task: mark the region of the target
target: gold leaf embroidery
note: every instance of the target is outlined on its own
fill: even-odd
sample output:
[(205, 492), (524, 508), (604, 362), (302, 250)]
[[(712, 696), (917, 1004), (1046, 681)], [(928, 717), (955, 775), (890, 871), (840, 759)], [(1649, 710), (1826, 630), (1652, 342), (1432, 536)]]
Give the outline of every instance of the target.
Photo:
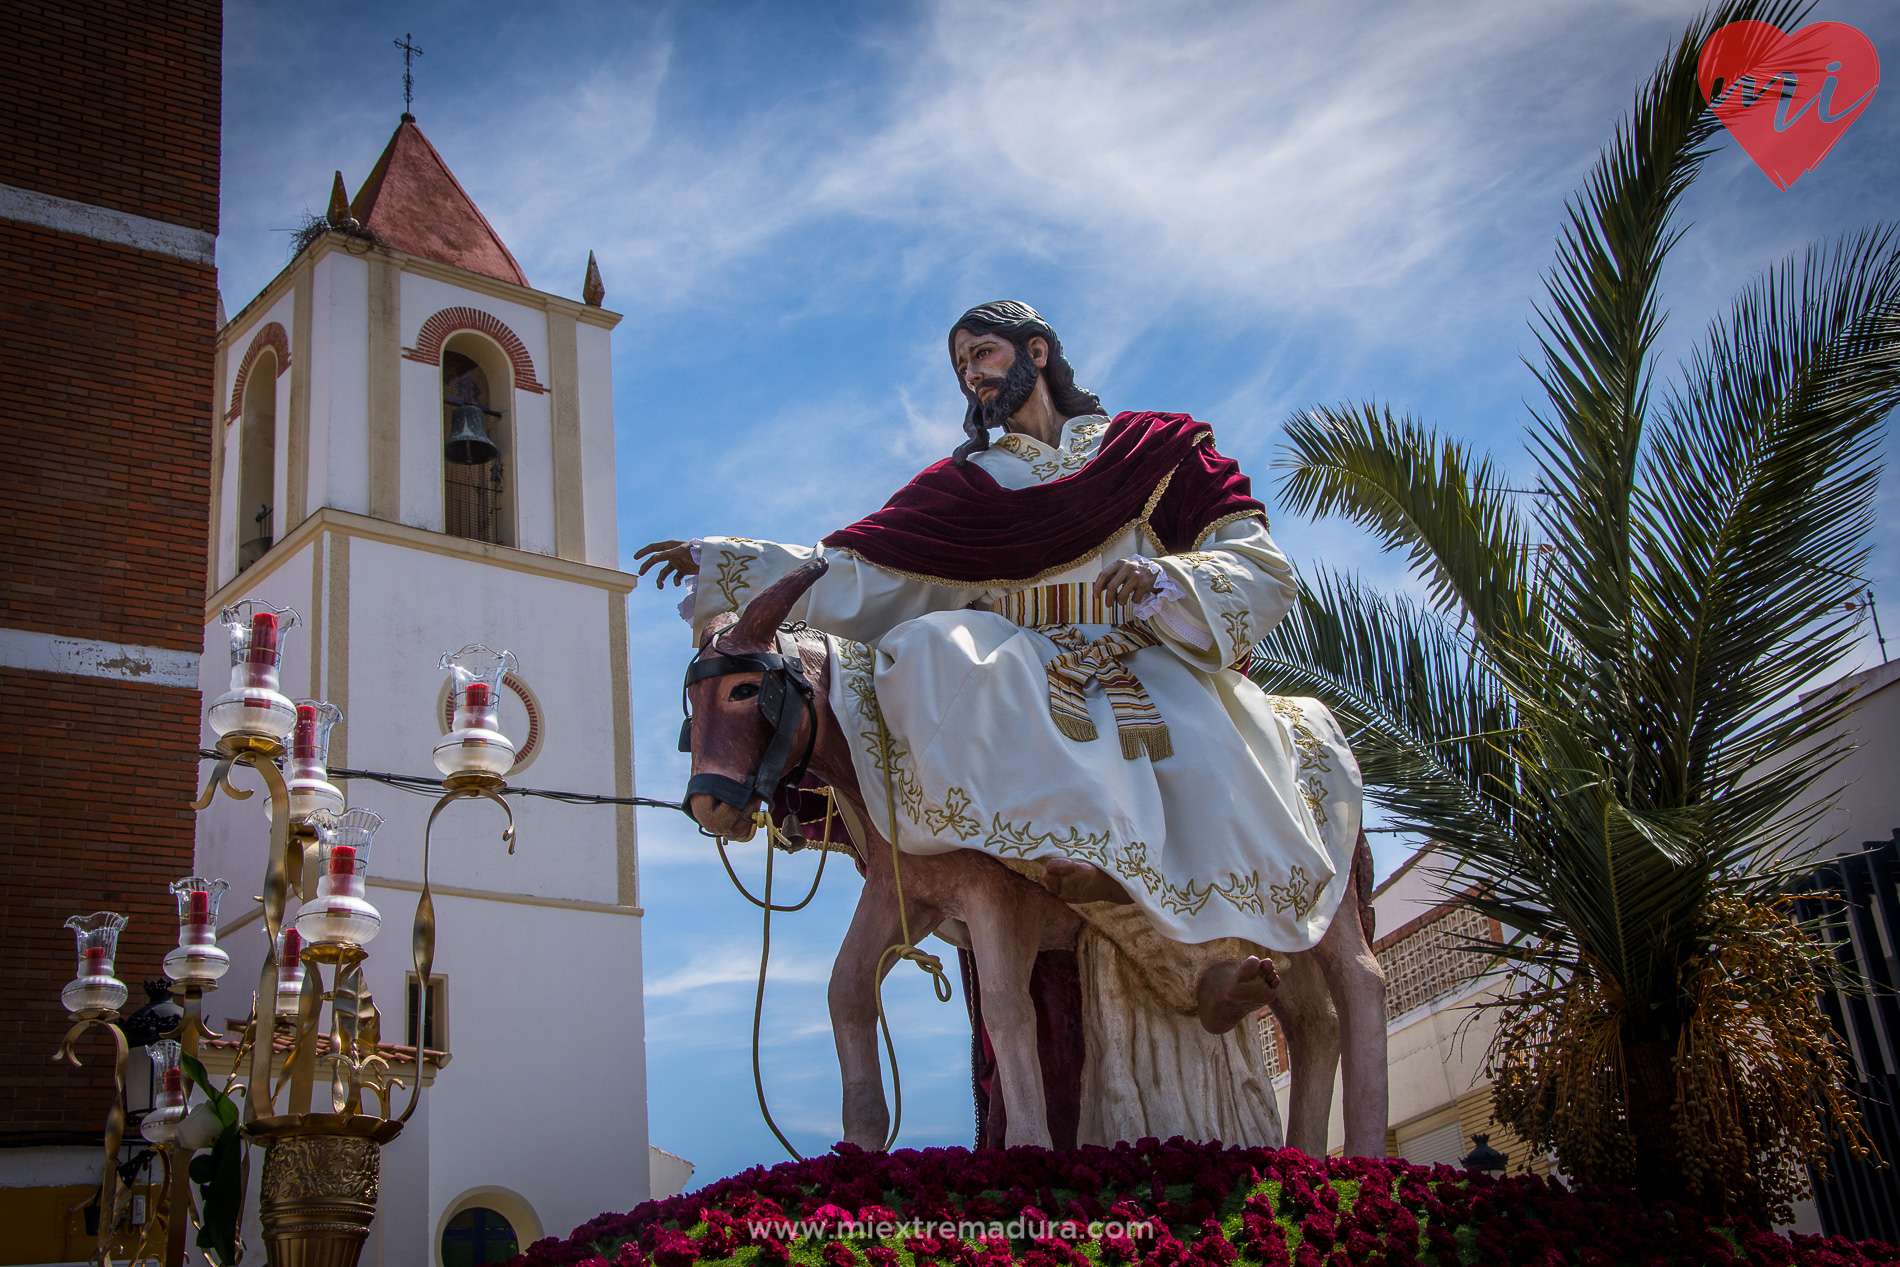
[(1298, 789), (1312, 811), (1316, 825), (1323, 826), (1330, 822), (1325, 807), (1328, 796), (1328, 790), (1317, 777), (1309, 776), (1298, 784)]
[(1195, 551), (1174, 556), (1205, 578), (1210, 590), (1216, 593), (1229, 594), (1236, 592), (1233, 578), (1221, 556), (1207, 552)]
[(716, 587), (729, 605), (735, 610), (740, 606), (737, 595), (741, 592), (752, 587), (746, 577), (751, 563), (759, 556), (747, 554), (729, 554), (720, 563), (717, 570)]
[(1297, 865), (1290, 869), (1286, 885), (1269, 885), (1269, 894), (1275, 911), (1281, 913), (1291, 911), (1296, 919), (1304, 919), (1318, 904), (1323, 885), (1309, 878), (1303, 866)]
[(1254, 640), (1251, 633), (1250, 615), (1246, 610), (1221, 613), (1221, 618), (1226, 625), (1229, 638), (1237, 654), (1249, 647)]
[(936, 809), (926, 809), (923, 818), (924, 825), (931, 831), (938, 834), (949, 832), (955, 834), (959, 839), (968, 840), (981, 830), (981, 822), (963, 812), (970, 806), (971, 797), (965, 789), (953, 786), (948, 790), (943, 807)]
[(1022, 826), (1001, 819), (1000, 814), (993, 814), (990, 832), (983, 845), (1005, 855), (1025, 857), (1035, 852), (1054, 851), (1082, 858), (1100, 865), (1106, 863), (1109, 834), (1106, 830), (1084, 838), (1076, 827), (1070, 827), (1067, 837), (1057, 836), (1054, 832), (1034, 833), (1034, 823)]

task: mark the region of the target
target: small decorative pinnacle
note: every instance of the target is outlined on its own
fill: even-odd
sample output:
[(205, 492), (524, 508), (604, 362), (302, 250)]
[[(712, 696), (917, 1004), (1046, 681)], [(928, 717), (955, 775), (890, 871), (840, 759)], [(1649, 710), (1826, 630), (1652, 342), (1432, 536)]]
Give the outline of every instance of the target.
[(353, 229), (359, 227), (357, 222), (351, 217), (347, 192), (339, 170), (334, 175), (332, 192), (326, 218), (331, 227), (342, 229)]
[(600, 307), (606, 293), (594, 253), (590, 251), (583, 287), (583, 300), (586, 305)]

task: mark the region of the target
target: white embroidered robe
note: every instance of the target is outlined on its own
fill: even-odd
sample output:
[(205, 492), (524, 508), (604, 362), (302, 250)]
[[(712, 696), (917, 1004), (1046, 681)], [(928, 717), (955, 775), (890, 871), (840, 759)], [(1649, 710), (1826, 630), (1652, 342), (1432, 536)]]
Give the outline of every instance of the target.
[[(1052, 722), (1045, 664), (1065, 650), (1042, 631), (1015, 623), (1005, 611), (1031, 621), (1052, 591), (1010, 582), (987, 586), (937, 583), (886, 570), (849, 552), (718, 537), (704, 538), (693, 621), (695, 635), (715, 614), (740, 608), (772, 582), (821, 553), (831, 567), (789, 614), (832, 636), (831, 705), (854, 740), (855, 766), (873, 823), (888, 835), (892, 822), (882, 753), (889, 743), (899, 846), (912, 854), (979, 848), (1010, 862), (1072, 856), (1114, 873), (1163, 936), (1191, 944), (1234, 936), (1277, 951), (1302, 951), (1319, 941), (1345, 893), (1362, 802), (1359, 770), (1331, 714), (1314, 700), (1270, 697), (1231, 666), (1288, 611), (1296, 593), (1292, 570), (1258, 517), (1215, 525), (1192, 552), (1169, 556), (1139, 522), (1059, 574), (1037, 578), (1037, 587), (1088, 586), (1109, 562), (1135, 555), (1153, 558), (1184, 594), (1145, 622), (1160, 641), (1125, 658), (1169, 729), (1172, 756), (1125, 758), (1108, 699), (1096, 683), (1085, 694), (1099, 738), (1079, 742)], [(1022, 488), (1073, 472), (1088, 462), (1109, 424), (1097, 415), (1069, 420), (1055, 449), (1013, 432), (973, 459), (1006, 488)], [(1084, 640), (1098, 639), (1130, 612), (1081, 612), (1107, 618), (1073, 625)]]

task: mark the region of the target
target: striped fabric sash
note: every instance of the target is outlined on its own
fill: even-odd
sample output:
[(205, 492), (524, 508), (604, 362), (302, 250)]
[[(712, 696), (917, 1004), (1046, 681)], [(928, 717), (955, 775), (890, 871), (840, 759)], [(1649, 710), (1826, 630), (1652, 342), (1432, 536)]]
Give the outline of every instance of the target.
[(1094, 590), (1093, 582), (1039, 585), (1015, 591), (996, 601), (992, 609), (1021, 627), (1036, 628), (1064, 625), (1113, 623), (1112, 616)]
[(1152, 761), (1162, 760), (1173, 754), (1168, 728), (1142, 684), (1122, 661), (1142, 648), (1159, 645), (1159, 640), (1142, 625), (1128, 622), (1090, 643), (1072, 626), (1044, 629), (1044, 633), (1066, 651), (1046, 664), (1052, 721), (1065, 736), (1078, 741), (1094, 741), (1099, 735), (1088, 711), (1082, 689), (1092, 680), (1099, 681), (1108, 697), (1117, 726), (1124, 759), (1134, 759), (1145, 751)]

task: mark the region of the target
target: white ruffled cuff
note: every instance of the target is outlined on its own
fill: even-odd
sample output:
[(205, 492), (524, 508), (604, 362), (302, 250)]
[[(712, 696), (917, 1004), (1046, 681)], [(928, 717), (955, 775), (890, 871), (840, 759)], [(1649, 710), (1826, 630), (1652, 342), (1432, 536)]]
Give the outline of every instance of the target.
[(1212, 634), (1181, 611), (1177, 604), (1187, 597), (1186, 590), (1153, 559), (1137, 556), (1123, 561), (1136, 565), (1155, 583), (1154, 592), (1131, 607), (1131, 615), (1136, 619), (1149, 620), (1178, 641), (1197, 650), (1211, 650), (1214, 645)]
[[(684, 592), (677, 609), (682, 620), (690, 624), (695, 614), (697, 587), (697, 575), (690, 575), (685, 578), (682, 588)], [(700, 566), (703, 544), (703, 539), (694, 538), (689, 544), (691, 559), (695, 567)]]
[(1150, 595), (1133, 605), (1131, 613), (1135, 619), (1147, 619), (1154, 616), (1166, 604), (1177, 602), (1186, 597), (1186, 593), (1178, 583), (1164, 571), (1157, 562), (1150, 558), (1135, 556), (1122, 561), (1135, 565), (1147, 574), (1156, 587)]

